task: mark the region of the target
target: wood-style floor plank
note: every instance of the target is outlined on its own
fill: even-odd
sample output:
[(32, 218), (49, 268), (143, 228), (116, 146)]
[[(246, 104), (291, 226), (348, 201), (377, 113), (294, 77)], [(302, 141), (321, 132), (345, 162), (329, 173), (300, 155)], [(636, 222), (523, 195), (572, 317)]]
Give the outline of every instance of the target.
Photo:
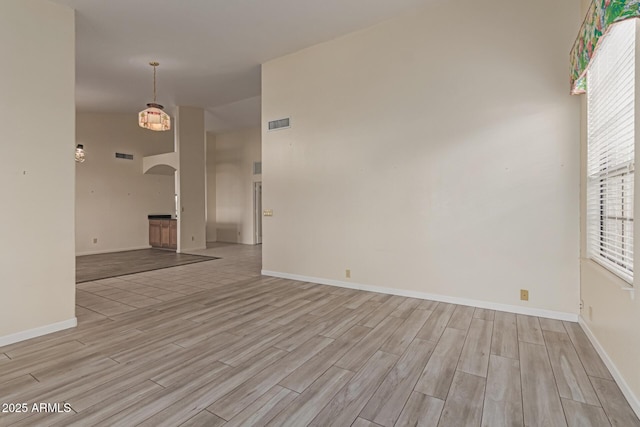
[(460, 329), (466, 331), (469, 327), (475, 311), (474, 307), (459, 305), (457, 305), (452, 315), (447, 327), (456, 329)]
[(601, 407), (589, 405), (571, 400), (562, 398), (561, 400), (566, 416), (569, 427), (607, 427), (611, 425), (604, 411)]
[(415, 299), (411, 298), (408, 298), (398, 306), (395, 310), (390, 313), (390, 316), (398, 317), (402, 318), (406, 318), (420, 305), (420, 300)]
[(404, 353), (433, 312), (429, 310), (414, 310), (406, 319), (404, 322), (383, 345), (379, 350), (400, 355)]
[(614, 381), (596, 377), (591, 377), (592, 384), (601, 402), (603, 408), (610, 422), (613, 426), (636, 427), (640, 427), (640, 421), (629, 405), (618, 386)]
[(362, 418), (357, 418), (351, 426), (352, 427), (379, 427), (379, 425)]
[(449, 395), (446, 400), (438, 425), (440, 427), (480, 426), (482, 416), (482, 412), (486, 381), (484, 378), (458, 371), (455, 374)]
[(436, 426), (440, 418), (445, 401), (443, 400), (428, 396), (418, 392), (413, 392), (407, 402), (401, 413), (399, 418), (394, 427), (411, 427), (415, 426), (424, 427)]
[(399, 327), (404, 321), (399, 318), (388, 316), (375, 327), (368, 335), (364, 337), (361, 343), (346, 354), (335, 363), (336, 366), (353, 371), (358, 371), (367, 361)]
[(390, 316), (396, 309), (399, 306), (406, 300), (406, 298), (394, 295), (393, 295), (384, 302), (373, 312), (368, 316), (363, 319), (361, 323), (364, 326), (372, 328), (376, 327), (378, 324)]
[(208, 371), (195, 373), (193, 378), (186, 378), (178, 384), (167, 388), (137, 404), (131, 405), (124, 410), (98, 424), (105, 426), (125, 425), (148, 423), (148, 425), (157, 426), (164, 425), (169, 426), (179, 424), (191, 418), (207, 406), (219, 396), (232, 390), (242, 383), (278, 360), (281, 360), (285, 352), (281, 350), (274, 349), (257, 356), (245, 366), (233, 369), (230, 368), (210, 375)]
[(251, 426), (257, 427), (266, 425), (295, 399), (299, 396), (299, 394), (283, 387), (276, 385), (250, 405), (231, 419), (226, 425), (226, 427)]
[(179, 426), (181, 427), (220, 427), (225, 425), (226, 421), (205, 410), (199, 413), (195, 416), (188, 420), (184, 423)]
[(473, 317), (478, 319), (490, 321), (494, 321), (495, 319), (495, 313), (497, 313), (493, 310), (480, 308), (475, 308), (474, 314)]
[(296, 427), (302, 425), (306, 425), (314, 419), (317, 415), (350, 380), (355, 373), (334, 366), (330, 368), (296, 399), (282, 412), (268, 424), (269, 426)]
[(379, 386), (385, 376), (398, 360), (398, 356), (382, 352), (377, 352), (372, 356), (362, 368), (331, 400), (313, 420), (309, 425), (318, 427), (337, 426), (344, 426), (349, 425), (354, 422), (360, 412)]
[(560, 426), (565, 427), (567, 424), (546, 349), (544, 346), (520, 341), (520, 363), (522, 386), (524, 420), (527, 427), (531, 426), (550, 427)]
[(119, 413), (122, 408), (128, 406), (133, 405), (137, 402), (144, 402), (149, 396), (153, 396), (163, 391), (162, 387), (150, 381), (145, 381), (125, 390), (119, 394), (114, 395), (80, 412), (72, 418), (53, 424), (54, 427), (74, 427), (93, 426), (106, 419)]
[(371, 329), (360, 325), (356, 325), (321, 351), (316, 355), (299, 367), (279, 383), (283, 386), (300, 393), (304, 391), (309, 386), (338, 360), (351, 349), (369, 333)]
[(597, 377), (612, 380), (613, 378), (599, 356), (586, 335), (578, 323), (567, 322), (563, 322), (566, 330), (588, 375), (593, 377)]
[(455, 305), (443, 303), (439, 303), (434, 310), (432, 314), (416, 336), (417, 338), (425, 340), (437, 342), (440, 338), (446, 327), (455, 309)]
[(54, 412), (53, 413), (43, 412), (36, 412), (34, 413), (30, 413), (28, 417), (11, 424), (12, 427), (29, 427), (38, 426), (67, 425), (75, 418), (75, 413), (72, 412), (68, 413), (62, 412), (58, 413)]
[(434, 311), (436, 308), (440, 303), (436, 301), (426, 300), (422, 300), (418, 306), (417, 308), (419, 309), (428, 310)]
[[(355, 309), (359, 307), (364, 303), (374, 297), (375, 294), (371, 293), (358, 293), (345, 301), (342, 305), (346, 308), (351, 309)], [(339, 298), (341, 296), (334, 296)]]
[(562, 332), (543, 331), (544, 336), (551, 364), (560, 396), (566, 398), (596, 406), (600, 405), (598, 398), (584, 369), (576, 351), (572, 344), (568, 335)]
[(490, 359), (484, 403), (482, 422), (482, 427), (520, 426), (524, 426), (522, 403), (522, 396), (520, 374), (520, 368), (518, 360), (492, 355)]
[(517, 323), (518, 339), (521, 342), (525, 342), (535, 344), (544, 345), (544, 340), (538, 317), (516, 314)]
[[(93, 406), (98, 405), (112, 397), (120, 395), (137, 384), (142, 383), (149, 374), (144, 373), (140, 374), (127, 374), (125, 378), (119, 377), (102, 384), (86, 393), (73, 397), (73, 402), (72, 406), (74, 410), (81, 412)], [(228, 367), (218, 362), (214, 362), (205, 366), (201, 365), (192, 368), (198, 371), (207, 371), (208, 374), (225, 371)], [(190, 371), (184, 370), (179, 378), (170, 383), (165, 382), (161, 384), (152, 380), (153, 383), (165, 388), (171, 385), (179, 383), (184, 377), (189, 375)]]
[(306, 318), (298, 322), (297, 325), (304, 326), (276, 343), (274, 347), (282, 349), (291, 352), (295, 350), (309, 340), (318, 335), (323, 331), (326, 330), (327, 323), (319, 320), (315, 321), (315, 316), (311, 320)]
[[(0, 389), (5, 390), (13, 390), (14, 392), (18, 392), (31, 386), (37, 385), (39, 383), (33, 375), (29, 374), (25, 374), (4, 382), (0, 379)], [(4, 398), (3, 397), (0, 391), (0, 399)]]
[(249, 378), (245, 379), (239, 386), (234, 388), (230, 393), (224, 394), (206, 409), (224, 419), (230, 420), (284, 378), (334, 341), (332, 339), (316, 336), (305, 343), (272, 365)]
[(462, 350), (457, 368), (460, 371), (486, 378), (489, 360), (491, 341), (493, 326), (493, 322), (474, 318), (471, 322), (464, 346)]
[(460, 353), (464, 344), (465, 338), (465, 332), (458, 329), (447, 328), (442, 335), (442, 337), (436, 346), (422, 374), (415, 387), (415, 390), (424, 394), (444, 400), (446, 399), (454, 376)]
[[(83, 397), (92, 395), (101, 392), (112, 387), (116, 388), (127, 387), (121, 384), (123, 379), (133, 379), (133, 383), (143, 383), (151, 376), (172, 363), (181, 363), (181, 358), (163, 359), (167, 355), (160, 354), (150, 358), (146, 358), (140, 362), (117, 366), (116, 369), (104, 369), (98, 365), (94, 365), (96, 371), (87, 375), (76, 376), (75, 372), (67, 378), (62, 378), (52, 382), (39, 383), (34, 387), (11, 394), (7, 401), (66, 401), (72, 403), (72, 407), (77, 403), (81, 405)], [(156, 356), (165, 363), (152, 363)], [(20, 418), (20, 414), (10, 414), (10, 418)], [(81, 361), (77, 363), (83, 367), (82, 372), (87, 368)], [(104, 405), (110, 409), (117, 408), (117, 403), (112, 406)], [(141, 366), (147, 366), (148, 370), (140, 370)], [(81, 413), (84, 417), (85, 410)]]
[(561, 320), (550, 319), (539, 317), (540, 326), (543, 331), (549, 331), (553, 332), (566, 333), (566, 330)]
[(331, 338), (339, 338), (344, 333), (360, 322), (360, 320), (367, 316), (379, 306), (379, 303), (375, 302), (371, 299), (363, 304), (359, 307), (353, 310), (342, 307), (338, 310), (329, 313), (334, 316), (335, 322), (324, 331), (321, 335)]
[(436, 346), (433, 342), (416, 339), (411, 344), (405, 353), (387, 375), (382, 383), (360, 414), (364, 418), (383, 426), (392, 427), (398, 418), (430, 356)]
[(516, 319), (516, 315), (512, 313), (496, 312), (495, 315), (494, 325), (491, 348), (491, 354), (494, 355), (516, 359), (519, 359), (518, 349), (519, 349), (517, 328)]

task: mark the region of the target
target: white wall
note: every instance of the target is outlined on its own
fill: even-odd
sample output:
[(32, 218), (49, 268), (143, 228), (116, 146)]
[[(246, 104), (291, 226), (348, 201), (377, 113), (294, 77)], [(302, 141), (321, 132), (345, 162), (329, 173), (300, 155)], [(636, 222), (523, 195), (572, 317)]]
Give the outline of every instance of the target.
[[(273, 217), (264, 218), (263, 269), (267, 272), (390, 288), (401, 291), (454, 297), (522, 310), (575, 319), (579, 309), (579, 100), (568, 94), (568, 53), (580, 25), (579, 1), (465, 1), (437, 2), (416, 12), (264, 64), (262, 76), (263, 126), (263, 209), (273, 209)], [(291, 116), (292, 129), (267, 133), (266, 121)], [(530, 290), (530, 302), (519, 301), (520, 288)], [(345, 269), (351, 269), (351, 279), (345, 279)]]
[(217, 240), (223, 242), (230, 242), (248, 244), (255, 244), (254, 223), (253, 182), (261, 181), (261, 175), (253, 175), (253, 163), (261, 161), (261, 132), (259, 127), (216, 135), (216, 164), (215, 168), (216, 180), (216, 204)]
[[(86, 162), (76, 165), (76, 254), (98, 253), (149, 247), (147, 214), (175, 214), (175, 195), (174, 175), (143, 174), (143, 157), (173, 151), (174, 140), (172, 132), (155, 132), (140, 128), (135, 114), (77, 113), (76, 142), (85, 146)], [(115, 152), (133, 154), (134, 160), (116, 159)]]
[[(588, 258), (586, 248), (586, 183), (587, 145), (586, 96), (581, 96), (582, 103), (581, 138), (581, 227), (581, 297), (584, 303), (584, 307), (581, 313), (581, 322), (596, 344), (621, 388), (636, 412), (640, 416), (640, 293), (636, 292), (634, 300), (629, 292), (621, 289), (628, 286), (625, 282)], [(640, 250), (636, 243), (634, 262), (636, 266), (640, 265)], [(640, 155), (640, 138), (636, 137), (636, 164)], [(640, 229), (635, 228), (634, 242), (640, 242)], [(635, 196), (635, 212), (640, 210), (640, 197)], [(636, 174), (635, 179), (636, 188), (640, 188), (640, 175)], [(634, 285), (636, 290), (640, 287), (640, 282), (635, 274)], [(640, 82), (640, 67), (636, 67), (636, 80)], [(587, 12), (588, 2), (583, 2), (583, 14)], [(636, 93), (636, 99), (640, 100), (640, 94)], [(635, 120), (640, 120), (638, 113)]]
[(178, 185), (179, 202), (181, 211), (178, 215), (179, 220), (178, 233), (178, 251), (182, 252), (206, 248), (206, 178), (205, 174), (206, 154), (205, 148), (206, 140), (206, 134), (204, 126), (204, 109), (195, 107), (178, 106), (175, 119), (176, 133), (176, 149), (179, 158)]
[(215, 134), (207, 132), (206, 137), (206, 199), (207, 203), (206, 230), (206, 242), (213, 242), (217, 241), (216, 198), (216, 139)]
[(2, 243), (0, 251), (0, 345), (75, 325), (74, 194), (75, 105), (74, 94), (75, 35), (73, 10), (44, 0), (5, 0), (0, 3), (0, 113), (3, 122), (0, 128), (0, 191), (2, 195)]

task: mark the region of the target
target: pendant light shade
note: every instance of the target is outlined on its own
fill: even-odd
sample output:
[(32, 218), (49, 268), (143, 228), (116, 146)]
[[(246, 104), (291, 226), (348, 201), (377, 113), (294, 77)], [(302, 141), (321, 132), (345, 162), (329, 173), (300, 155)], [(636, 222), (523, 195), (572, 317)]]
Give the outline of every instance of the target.
[(139, 113), (139, 126), (148, 129), (155, 131), (163, 131), (170, 130), (170, 116), (163, 111), (163, 106), (155, 103), (151, 103), (147, 104), (148, 108)]
[(166, 131), (171, 129), (170, 121), (170, 116), (163, 111), (163, 106), (156, 103), (156, 67), (160, 64), (157, 62), (150, 62), (150, 65), (154, 68), (153, 81), (153, 102), (147, 104), (147, 108), (139, 113), (139, 126), (143, 128), (155, 131)]

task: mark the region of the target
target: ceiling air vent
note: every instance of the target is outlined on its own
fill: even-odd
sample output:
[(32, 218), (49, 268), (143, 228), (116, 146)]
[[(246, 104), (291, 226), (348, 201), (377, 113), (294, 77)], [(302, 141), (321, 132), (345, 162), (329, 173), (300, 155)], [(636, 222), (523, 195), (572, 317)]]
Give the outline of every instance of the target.
[(116, 158), (122, 159), (133, 160), (133, 155), (131, 154), (120, 153), (116, 152), (115, 155)]
[(275, 130), (287, 128), (290, 128), (290, 118), (285, 118), (281, 119), (275, 120), (268, 122), (268, 130)]

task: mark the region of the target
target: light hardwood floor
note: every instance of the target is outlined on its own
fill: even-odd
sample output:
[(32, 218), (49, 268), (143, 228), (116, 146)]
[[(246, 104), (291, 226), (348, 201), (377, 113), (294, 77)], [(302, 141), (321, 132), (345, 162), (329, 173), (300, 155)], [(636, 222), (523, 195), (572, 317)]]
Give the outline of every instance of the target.
[(0, 425), (33, 426), (263, 426), (505, 426), (640, 426), (639, 422), (578, 324), (475, 308), (271, 278), (260, 277), (260, 247), (221, 245), (203, 252), (223, 259), (78, 285), (78, 328), (0, 348), (0, 403), (44, 403), (68, 402), (72, 413), (0, 413)]

